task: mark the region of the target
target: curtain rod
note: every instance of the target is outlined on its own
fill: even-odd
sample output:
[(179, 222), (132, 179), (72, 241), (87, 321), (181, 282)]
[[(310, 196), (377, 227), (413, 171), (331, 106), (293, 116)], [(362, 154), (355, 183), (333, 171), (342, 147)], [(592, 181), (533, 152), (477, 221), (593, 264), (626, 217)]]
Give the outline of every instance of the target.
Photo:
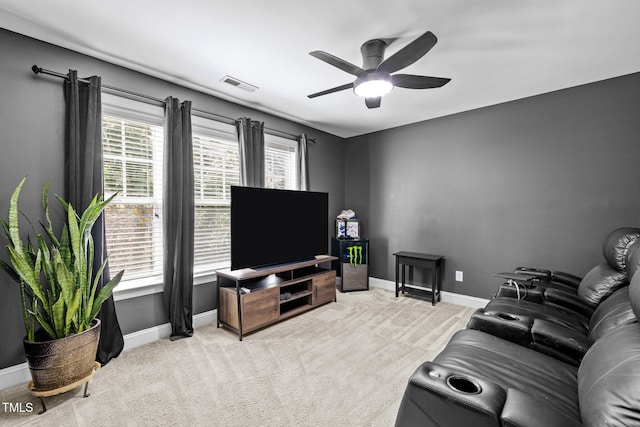
[[(151, 96), (112, 86), (104, 84), (101, 84), (102, 88), (112, 91), (127, 94), (136, 97), (145, 99), (160, 104), (164, 105), (166, 101)], [(192, 108), (191, 111), (197, 115), (214, 116), (229, 124), (235, 124), (236, 119), (229, 117), (206, 111)], [(49, 70), (33, 65), (31, 69), (36, 76), (39, 74), (44, 74), (66, 79), (68, 79), (68, 75), (54, 71)], [(268, 131), (273, 134), (279, 134), (287, 136), (297, 140), (299, 136), (282, 131), (265, 127), (265, 131)], [(79, 78), (78, 81), (85, 83), (89, 83), (90, 82), (86, 79)], [(316, 140), (308, 137), (307, 140), (315, 144)]]

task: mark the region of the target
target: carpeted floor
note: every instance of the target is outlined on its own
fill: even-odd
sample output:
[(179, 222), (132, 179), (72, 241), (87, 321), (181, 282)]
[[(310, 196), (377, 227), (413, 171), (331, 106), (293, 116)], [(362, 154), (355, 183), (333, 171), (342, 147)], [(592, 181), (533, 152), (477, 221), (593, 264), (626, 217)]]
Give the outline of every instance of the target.
[(100, 369), (89, 385), (90, 398), (82, 398), (82, 389), (46, 399), (48, 412), (39, 416), (40, 404), (23, 385), (0, 391), (0, 401), (26, 404), (31, 401), (35, 409), (32, 413), (9, 413), (0, 408), (0, 425), (39, 426), (259, 426), (393, 426), (398, 407), (408, 378), (422, 362), (433, 359), (455, 331), (464, 328), (473, 309), (441, 302), (434, 307), (427, 301), (409, 297), (394, 298), (394, 292), (373, 288), (369, 291), (338, 294), (338, 301), (247, 336), (240, 342), (235, 334), (214, 324), (196, 329), (194, 337), (173, 342), (167, 339), (129, 350)]

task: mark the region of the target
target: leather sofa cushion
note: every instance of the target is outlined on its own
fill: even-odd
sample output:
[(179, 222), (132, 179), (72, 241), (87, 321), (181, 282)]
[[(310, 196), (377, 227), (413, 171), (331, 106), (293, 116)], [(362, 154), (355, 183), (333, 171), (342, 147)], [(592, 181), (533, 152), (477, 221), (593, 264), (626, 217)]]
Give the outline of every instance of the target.
[(577, 313), (564, 310), (558, 307), (529, 301), (503, 297), (499, 297), (492, 300), (486, 305), (485, 310), (506, 313), (517, 316), (520, 315), (529, 317), (532, 319), (541, 319), (556, 323), (583, 334), (586, 336), (588, 332), (589, 319)]
[(465, 374), (473, 378), (479, 377), (500, 385), (505, 389), (512, 388), (523, 392), (537, 399), (543, 399), (559, 411), (576, 420), (580, 421), (580, 410), (578, 405), (577, 384), (577, 368), (564, 363), (554, 358), (477, 330), (466, 329), (456, 333), (440, 354), (433, 361), (447, 367), (460, 374)]
[(570, 418), (566, 414), (549, 409), (546, 401), (533, 398), (526, 393), (513, 389), (509, 389), (507, 393), (507, 398), (501, 416), (502, 422), (501, 427), (543, 426), (546, 427), (554, 426), (571, 427), (583, 427), (582, 423), (578, 420)]
[(631, 280), (629, 287), (629, 295), (630, 303), (636, 317), (640, 320), (640, 274), (635, 274)]
[(626, 255), (625, 262), (626, 273), (628, 278), (632, 278), (640, 265), (640, 240), (636, 240), (636, 242), (629, 247)]
[(607, 263), (603, 262), (588, 272), (583, 279), (580, 284), (577, 292), (581, 299), (591, 304), (596, 305), (616, 290), (628, 283), (626, 273), (615, 270)]
[(586, 354), (579, 369), (578, 378), (578, 388), (580, 405), (583, 424), (588, 427), (593, 426), (640, 426), (640, 324), (634, 323), (618, 327), (596, 342)]
[(591, 317), (589, 324), (589, 338), (594, 341), (600, 338), (610, 331), (621, 325), (637, 321), (636, 317), (631, 307), (629, 292), (629, 287), (625, 286), (615, 292), (598, 306)]
[(640, 229), (633, 227), (622, 227), (609, 233), (603, 242), (603, 253), (604, 257), (610, 266), (620, 272), (625, 272), (626, 262), (626, 255), (629, 248), (636, 240), (640, 239)]

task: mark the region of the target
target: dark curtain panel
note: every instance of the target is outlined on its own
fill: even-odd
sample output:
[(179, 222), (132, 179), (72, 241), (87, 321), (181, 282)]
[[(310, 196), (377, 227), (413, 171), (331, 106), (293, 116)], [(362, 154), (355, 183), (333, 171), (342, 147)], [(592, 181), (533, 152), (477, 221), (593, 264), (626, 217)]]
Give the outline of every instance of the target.
[(163, 196), (164, 264), (164, 300), (172, 330), (171, 341), (193, 336), (193, 317), (192, 302), (194, 259), (194, 182), (191, 113), (191, 101), (184, 101), (181, 105), (176, 98), (169, 97), (165, 101), (164, 139), (164, 192)]
[(307, 135), (303, 133), (300, 137), (298, 141), (298, 158), (299, 180), (299, 189), (305, 191), (309, 191), (309, 175), (308, 146)]
[[(101, 77), (91, 76), (88, 84), (78, 82), (77, 71), (70, 70), (64, 85), (66, 105), (65, 138), (65, 197), (80, 214), (85, 209), (96, 194), (103, 195), (103, 175), (101, 127)], [(100, 363), (104, 365), (112, 358), (117, 357), (124, 347), (124, 341), (117, 317), (113, 297), (111, 297), (103, 303), (99, 316), (101, 323), (101, 334), (96, 359)], [(95, 274), (105, 258), (107, 252), (104, 231), (104, 223), (102, 215), (96, 222), (92, 231), (95, 247), (93, 270)], [(110, 280), (108, 264), (98, 285), (99, 289)]]
[(264, 187), (265, 183), (265, 172), (264, 163), (265, 159), (264, 138), (264, 123), (246, 118), (236, 119), (236, 126), (238, 134), (239, 146), (240, 168), (240, 185), (252, 187)]

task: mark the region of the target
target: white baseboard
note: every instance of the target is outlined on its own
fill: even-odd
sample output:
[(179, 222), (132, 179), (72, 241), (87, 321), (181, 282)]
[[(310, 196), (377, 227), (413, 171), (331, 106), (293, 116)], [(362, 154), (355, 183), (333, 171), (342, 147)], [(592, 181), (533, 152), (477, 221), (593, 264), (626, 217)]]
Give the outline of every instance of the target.
[[(124, 351), (159, 340), (169, 338), (171, 331), (170, 323), (167, 323), (139, 331), (124, 335)], [(27, 362), (6, 368), (0, 370), (0, 390), (29, 382), (31, 378)], [(194, 328), (200, 327), (217, 321), (217, 309), (193, 315), (193, 324)]]
[[(131, 333), (124, 336), (124, 351), (143, 345), (151, 343), (159, 340), (168, 338), (171, 333), (171, 327), (169, 323), (160, 325)], [(193, 316), (193, 327), (195, 328), (216, 322), (217, 320), (217, 310), (211, 310)]]
[(26, 362), (20, 364), (8, 367), (0, 370), (0, 390), (11, 387), (21, 384), (26, 384), (31, 380), (31, 376)]
[[(474, 308), (484, 308), (489, 301), (490, 300), (482, 298), (455, 293), (445, 291), (441, 291), (441, 301), (458, 305)], [(370, 277), (369, 282), (371, 286), (395, 292), (395, 282), (388, 280)]]

